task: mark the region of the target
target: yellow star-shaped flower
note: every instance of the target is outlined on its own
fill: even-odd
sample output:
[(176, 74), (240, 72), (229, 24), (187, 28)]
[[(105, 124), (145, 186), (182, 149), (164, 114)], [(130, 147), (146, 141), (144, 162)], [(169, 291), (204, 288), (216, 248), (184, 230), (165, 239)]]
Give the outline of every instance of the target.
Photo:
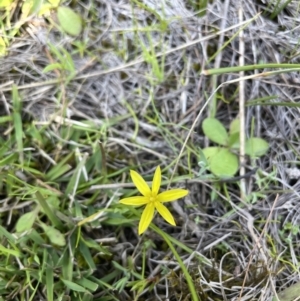
[(144, 179), (136, 172), (132, 170), (130, 170), (131, 179), (139, 191), (143, 196), (135, 196), (122, 199), (119, 202), (123, 204), (137, 206), (146, 205), (141, 217), (138, 231), (139, 235), (146, 231), (150, 224), (153, 218), (155, 210), (156, 209), (165, 220), (172, 225), (176, 226), (173, 216), (167, 208), (163, 203), (174, 201), (187, 195), (189, 190), (179, 189), (174, 189), (160, 193), (159, 192), (160, 187), (161, 183), (161, 170), (159, 165), (156, 169), (153, 179), (152, 185), (152, 189), (148, 186)]

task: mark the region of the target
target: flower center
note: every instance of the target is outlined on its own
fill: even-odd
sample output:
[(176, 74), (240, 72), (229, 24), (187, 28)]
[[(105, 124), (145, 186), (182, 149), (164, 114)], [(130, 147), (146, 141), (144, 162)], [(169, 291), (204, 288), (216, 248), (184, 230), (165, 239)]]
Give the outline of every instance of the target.
[(151, 196), (150, 195), (149, 201), (152, 202), (155, 200), (155, 197)]

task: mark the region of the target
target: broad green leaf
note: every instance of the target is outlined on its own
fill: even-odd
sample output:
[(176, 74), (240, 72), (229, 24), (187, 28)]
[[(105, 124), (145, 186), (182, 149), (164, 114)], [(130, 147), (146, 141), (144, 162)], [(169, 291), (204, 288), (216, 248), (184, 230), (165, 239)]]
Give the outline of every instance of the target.
[(60, 24), (62, 28), (66, 33), (71, 35), (76, 36), (80, 34), (82, 29), (82, 20), (80, 16), (71, 9), (67, 7), (62, 6), (58, 8), (57, 15)]
[(289, 287), (278, 293), (277, 292), (278, 298), (275, 295), (272, 300), (273, 301), (289, 301), (298, 300), (298, 298), (300, 295), (300, 282), (297, 282)]
[(220, 151), (220, 147), (207, 147), (202, 150), (205, 157), (209, 164), (211, 163), (211, 159)]
[(230, 124), (229, 132), (230, 134), (239, 133), (240, 131), (240, 119), (239, 118), (232, 120), (232, 122)]
[(16, 232), (23, 232), (31, 229), (35, 221), (37, 216), (38, 210), (34, 210), (34, 211), (29, 212), (22, 215), (18, 220), (16, 226)]
[(45, 224), (41, 224), (42, 227), (45, 232), (45, 233), (51, 242), (52, 243), (58, 246), (65, 246), (66, 244), (65, 238), (61, 232), (54, 228)]
[(228, 150), (224, 148), (221, 148), (219, 152), (218, 152), (211, 158), (210, 163), (210, 168), (211, 172), (217, 176), (221, 177), (229, 177), (234, 176), (237, 171), (238, 171), (239, 165), (237, 156)]
[(245, 150), (246, 154), (252, 157), (261, 156), (265, 155), (267, 152), (269, 148), (269, 145), (267, 141), (261, 138), (256, 137), (252, 137), (246, 141)]
[(222, 123), (218, 120), (214, 118), (207, 118), (203, 121), (202, 126), (202, 128), (205, 135), (212, 141), (221, 145), (222, 145), (226, 146), (228, 142), (228, 135), (226, 130)]

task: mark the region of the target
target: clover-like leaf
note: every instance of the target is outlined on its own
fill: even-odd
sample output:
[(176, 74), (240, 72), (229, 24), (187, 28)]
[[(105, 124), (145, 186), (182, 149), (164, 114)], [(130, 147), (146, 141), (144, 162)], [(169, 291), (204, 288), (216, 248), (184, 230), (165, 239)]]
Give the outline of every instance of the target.
[(220, 151), (220, 147), (206, 147), (208, 148), (204, 148), (202, 151), (205, 157), (209, 164), (211, 163), (211, 159)]
[(202, 126), (202, 128), (205, 135), (206, 136), (212, 141), (218, 144), (226, 146), (228, 142), (228, 134), (225, 128), (222, 123), (218, 120), (214, 118), (207, 118), (203, 121)]
[(230, 177), (234, 176), (237, 171), (239, 167), (238, 159), (236, 155), (232, 153), (227, 149), (223, 148), (221, 148), (210, 160), (210, 169), (212, 173), (219, 177)]
[(256, 137), (252, 137), (246, 141), (245, 150), (246, 154), (252, 157), (261, 156), (265, 155), (267, 152), (269, 148), (269, 145), (267, 141), (261, 138)]

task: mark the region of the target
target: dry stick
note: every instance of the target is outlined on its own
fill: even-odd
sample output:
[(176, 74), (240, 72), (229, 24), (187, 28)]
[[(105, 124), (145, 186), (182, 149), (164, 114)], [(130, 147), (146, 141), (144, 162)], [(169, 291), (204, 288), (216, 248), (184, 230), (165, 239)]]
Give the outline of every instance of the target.
[[(246, 181), (244, 177), (245, 173), (245, 81), (239, 81), (239, 106), (240, 128), (240, 153), (239, 157), (240, 165), (240, 176), (242, 177), (240, 181), (240, 195), (242, 200), (245, 201), (246, 193)], [(239, 34), (239, 65), (240, 67), (244, 66), (245, 43), (244, 42), (244, 32), (242, 28)], [(241, 22), (243, 19), (243, 11), (241, 6), (239, 9), (239, 21)], [(243, 70), (239, 72), (240, 78), (244, 78), (244, 72)]]
[[(239, 24), (236, 24), (218, 32), (198, 39), (184, 44), (175, 48), (162, 52), (156, 54), (155, 56), (156, 58), (173, 53), (174, 52), (185, 49), (201, 42), (215, 38), (216, 36), (249, 23), (256, 19), (260, 14), (258, 14), (251, 19)], [(120, 71), (138, 64), (145, 62), (145, 58), (141, 58), (126, 64), (107, 70), (99, 71), (83, 75), (80, 75), (73, 78), (72, 81), (77, 80), (85, 79), (93, 77), (97, 77), (115, 72)], [(23, 85), (18, 86), (19, 90), (32, 88), (60, 83), (64, 79), (58, 78), (50, 80), (42, 82), (34, 83)], [(12, 86), (7, 88), (2, 88), (1, 91), (12, 91)], [(4, 87), (2, 84), (0, 87)]]

